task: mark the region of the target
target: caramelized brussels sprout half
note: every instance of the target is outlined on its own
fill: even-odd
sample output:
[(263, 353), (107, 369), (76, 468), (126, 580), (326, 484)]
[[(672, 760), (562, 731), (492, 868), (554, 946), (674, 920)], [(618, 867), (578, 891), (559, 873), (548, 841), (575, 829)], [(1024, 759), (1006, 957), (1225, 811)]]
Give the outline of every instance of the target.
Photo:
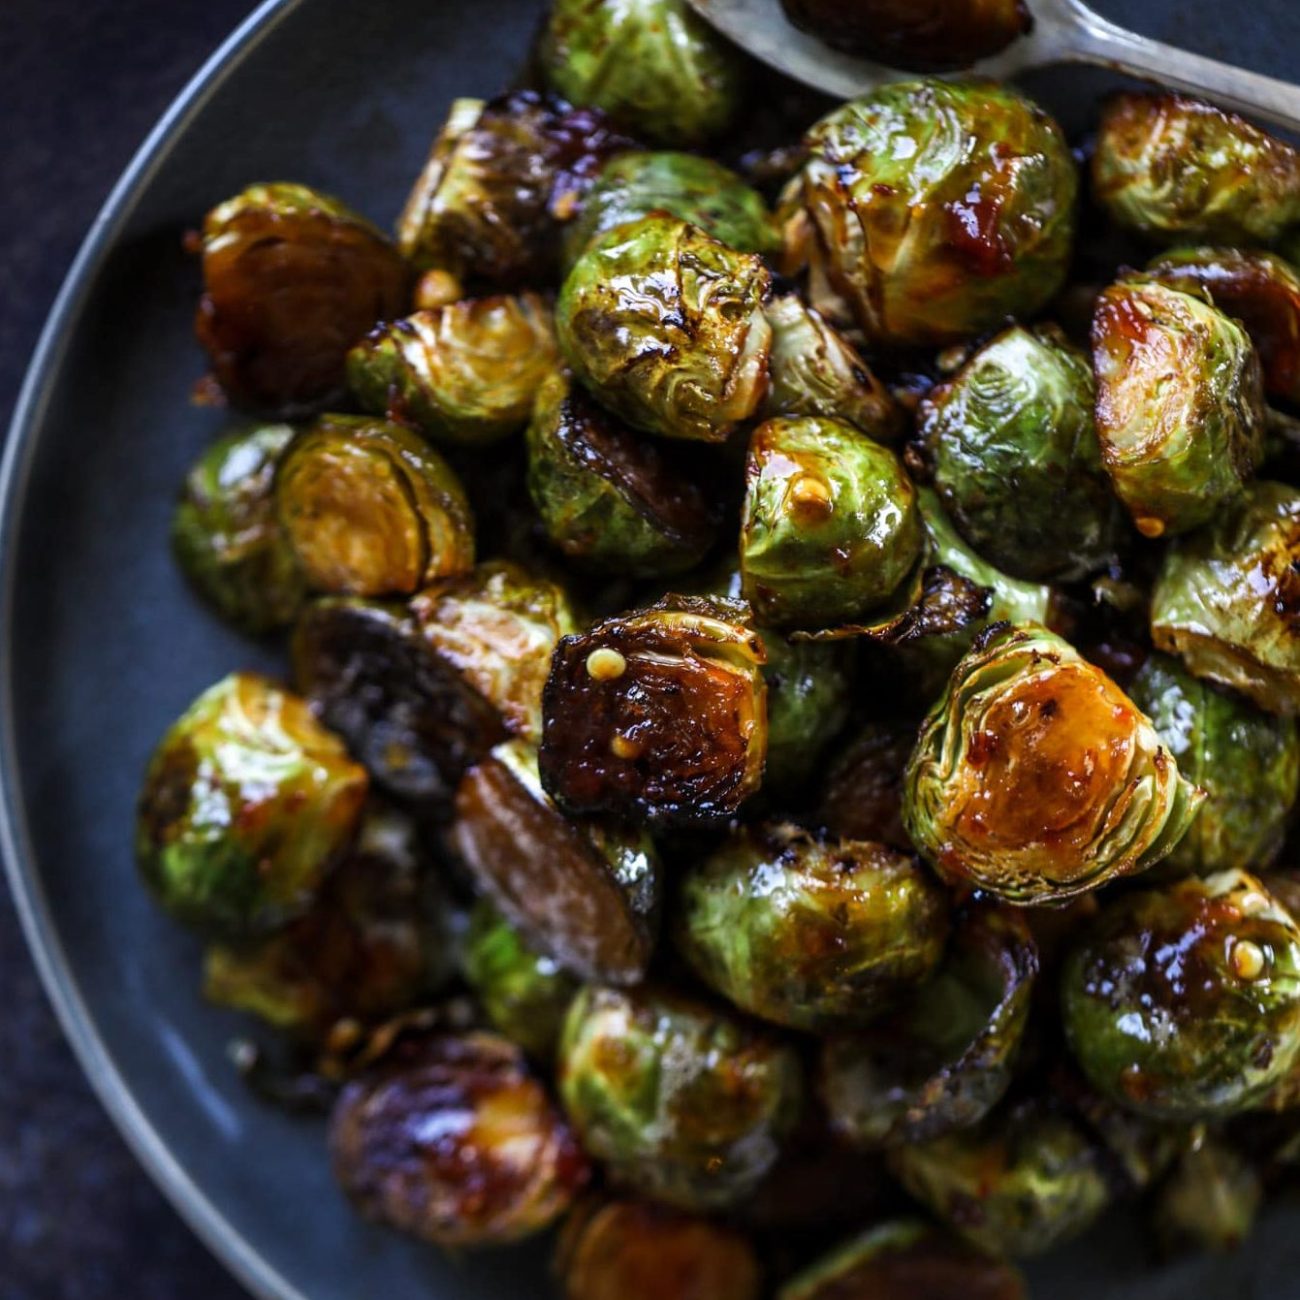
[(234, 429), (207, 449), (187, 476), (172, 524), (172, 541), (177, 560), (197, 592), (229, 623), (255, 635), (290, 625), (306, 597), (305, 582), (276, 518), (273, 489), (276, 468), (295, 432), (288, 424), (266, 424)]
[(1158, 654), (1148, 659), (1132, 684), (1132, 700), (1147, 714), (1184, 775), (1206, 792), (1206, 799), (1190, 828), (1166, 861), (1173, 869), (1203, 874), (1228, 869), (1264, 870), (1277, 856), (1285, 836), (1288, 819), (1300, 789), (1300, 740), (1293, 720), (1263, 713), (1238, 695), (1225, 693), (1191, 676), (1176, 660)]
[(1185, 532), (1214, 518), (1241, 496), (1263, 455), (1265, 427), (1261, 370), (1252, 343), (1241, 325), (1197, 295), (1185, 293), (1147, 277), (1130, 277), (1108, 288), (1096, 302), (1091, 342), (1097, 381), (1097, 426), (1106, 471), (1139, 531), (1149, 537)]
[(542, 385), (527, 436), (529, 493), (549, 540), (570, 559), (592, 570), (637, 577), (679, 573), (702, 562), (716, 535), (716, 520), (708, 498), (655, 444), (603, 410), (566, 376), (558, 373)]
[(459, 301), (379, 326), (348, 354), (347, 373), (351, 390), (364, 410), (411, 424), (433, 442), (480, 447), (519, 432), (527, 425), (538, 389), (559, 363), (549, 308), (536, 294), (527, 294)]
[(658, 1200), (689, 1210), (718, 1210), (734, 1205), (753, 1191), (776, 1162), (782, 1140), (797, 1119), (801, 1101), (800, 1061), (792, 1048), (719, 1009), (681, 996), (645, 988), (632, 991), (590, 986), (580, 993), (569, 1011), (560, 1051), (559, 1088), (566, 1110), (587, 1152), (605, 1162), (614, 1179)]
[(1300, 1059), (1300, 927), (1255, 878), (1241, 871), (1225, 871), (1204, 879), (1190, 877), (1164, 889), (1127, 893), (1108, 903), (1067, 960), (1062, 979), (1063, 1023), (1071, 1049), (1090, 1082), (1104, 1095), (1137, 1112), (1157, 1119), (1190, 1120), (1233, 1114), (1263, 1096)]
[(648, 609), (604, 621), (583, 634), (562, 639), (555, 653), (543, 698), (544, 726), (540, 763), (542, 784), (561, 806), (575, 813), (611, 813), (677, 824), (705, 824), (726, 821), (760, 786), (767, 746), (765, 653), (761, 639), (748, 624), (748, 607), (738, 602), (669, 596)]
[(846, 839), (876, 841), (907, 852), (913, 850), (902, 821), (902, 795), (905, 769), (917, 738), (917, 724), (898, 719), (874, 720), (862, 726), (831, 763), (824, 779), (823, 792), (817, 814), (818, 823), (832, 835)]
[(1012, 326), (976, 352), (953, 380), (934, 389), (921, 406), (918, 431), (936, 488), (951, 519), (971, 546), (1006, 573), (1028, 580), (1076, 580), (1106, 565), (1120, 538), (1121, 516), (1102, 462), (1094, 418), (1095, 387), (1090, 362), (1055, 326)]
[(1013, 89), (990, 82), (925, 81), (893, 83), (834, 111), (808, 134), (810, 157), (803, 172), (802, 199), (816, 231), (818, 254), (832, 287), (845, 300), (870, 342), (887, 346), (942, 346), (999, 326), (1007, 316), (1031, 317), (1054, 296), (1064, 280), (1071, 252), (1078, 178), (1066, 140), (1052, 118)]
[(1191, 1250), (1227, 1252), (1237, 1249), (1250, 1234), (1264, 1197), (1260, 1176), (1248, 1160), (1223, 1139), (1201, 1134), (1191, 1143), (1159, 1191), (1153, 1213), (1155, 1232), (1167, 1252)]
[(932, 979), (913, 991), (887, 1018), (858, 1031), (831, 1039), (822, 1053), (822, 1095), (836, 1131), (855, 1144), (871, 1148), (926, 1140), (979, 1123), (1006, 1094), (1027, 1020), (1038, 967), (1037, 948), (1024, 917), (1009, 908), (974, 904), (960, 917), (942, 965)]
[(536, 751), (524, 742), (514, 741), (498, 746), (489, 757), (468, 772), (456, 796), (456, 818), (450, 833), (452, 842), (476, 884), (533, 945), (565, 969), (582, 977), (620, 984), (637, 982), (644, 974), (658, 933), (661, 879), (649, 837), (611, 824), (571, 821), (549, 800), (538, 779)]
[(1152, 595), (1151, 634), (1157, 647), (1178, 655), (1195, 676), (1240, 690), (1265, 711), (1289, 715), (1300, 713), (1300, 492), (1279, 483), (1257, 482), (1248, 489), (1245, 503), (1169, 547)]
[(807, 417), (770, 419), (752, 434), (746, 466), (746, 494), (741, 524), (741, 589), (765, 625), (822, 628), (856, 619), (881, 606), (900, 589), (921, 558), (924, 535), (912, 484), (896, 455), (841, 421)]
[(737, 424), (755, 415), (765, 395), (771, 331), (762, 308), (770, 287), (770, 274), (759, 257), (733, 250), (696, 227), (658, 212), (614, 229), (585, 252), (565, 280), (557, 305), (556, 326), (561, 352), (576, 375), (605, 406), (639, 430), (668, 437), (709, 442), (724, 442)]
[(1203, 101), (1168, 92), (1132, 93), (1114, 95), (1103, 112), (1092, 162), (1093, 191), (1112, 219), (1154, 241), (1169, 244), (1195, 238), (1247, 245), (1272, 242), (1300, 220), (1300, 152), (1244, 119)]
[(276, 501), (279, 520), (310, 585), (333, 594), (368, 596), (412, 593), (425, 583), (467, 571), (474, 562), (473, 518), (464, 491), (452, 469), (421, 437), (405, 427), (370, 417), (332, 415), (320, 418), (294, 441), (281, 463), (276, 480)]
[(542, 70), (551, 87), (575, 103), (598, 106), (624, 127), (656, 143), (668, 146), (692, 146), (719, 135), (733, 123), (742, 106), (746, 69), (743, 57), (683, 0), (554, 0), (539, 52)]
[(196, 333), (209, 358), (215, 379), (233, 406), (292, 415), (318, 409), (343, 392), (346, 353), (376, 322), (400, 315), (407, 307), (410, 273), (398, 252), (376, 228), (338, 201), (295, 183), (256, 184), (207, 213), (198, 243), (202, 258), (204, 289), (195, 320)]
[(234, 937), (263, 933), (307, 911), (327, 874), (356, 832), (368, 788), (366, 771), (348, 758), (342, 740), (316, 723), (305, 701), (256, 674), (231, 674), (202, 694), (164, 735), (149, 763), (137, 808), (136, 855), (143, 878), (161, 905), (184, 924)]
[(1187, 829), (1204, 796), (1182, 774), (1150, 722), (1103, 671), (1088, 663), (1065, 641), (1037, 625), (990, 627), (959, 664), (946, 690), (925, 720), (905, 778), (904, 825), (919, 850), (949, 884), (973, 886), (1015, 904), (1058, 902), (1145, 869), (1167, 856)]
[(541, 1232), (561, 1217), (588, 1178), (588, 1165), (577, 1142), (515, 1045), (494, 1034), (474, 1033), (462, 1036), (440, 1035), (400, 1042), (376, 1070), (348, 1084), (338, 1099), (329, 1125), (335, 1177), (365, 1216), (446, 1248), (501, 1245)]
[(745, 1011), (784, 1026), (819, 1032), (871, 1020), (932, 974), (942, 958), (949, 930), (945, 893), (915, 860), (878, 843), (822, 841), (791, 825), (767, 824), (734, 833), (715, 853), (683, 877), (678, 915), (677, 944), (702, 981)]

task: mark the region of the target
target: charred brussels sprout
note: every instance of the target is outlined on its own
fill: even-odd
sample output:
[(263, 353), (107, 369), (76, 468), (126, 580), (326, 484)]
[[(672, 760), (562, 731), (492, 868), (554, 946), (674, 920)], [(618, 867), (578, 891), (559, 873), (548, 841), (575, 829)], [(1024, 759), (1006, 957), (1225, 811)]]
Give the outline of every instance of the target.
[(1097, 384), (1097, 426), (1107, 473), (1140, 532), (1149, 538), (1187, 531), (1220, 515), (1224, 507), (1239, 499), (1263, 455), (1265, 427), (1261, 370), (1252, 343), (1241, 325), (1196, 295), (1185, 293), (1146, 277), (1129, 277), (1106, 290), (1098, 300), (1091, 332)]
[(377, 1070), (347, 1085), (336, 1104), (330, 1123), (330, 1141), (336, 1177), (364, 1215), (444, 1248), (503, 1245), (546, 1229), (563, 1214), (587, 1179), (588, 1166), (570, 1130), (529, 1070), (518, 1047), (492, 1034), (476, 1033), (459, 1037), (437, 1036), (400, 1043)]
[(791, 1048), (714, 1007), (679, 996), (645, 989), (626, 991), (591, 986), (580, 993), (569, 1012), (560, 1051), (559, 1086), (564, 1105), (587, 1151), (607, 1164), (615, 1180), (682, 1209), (715, 1210), (734, 1205), (751, 1193), (776, 1162), (782, 1140), (799, 1116), (801, 1085), (798, 1057)]
[(310, 585), (325, 592), (365, 596), (412, 593), (426, 582), (467, 571), (474, 562), (473, 519), (462, 486), (443, 458), (410, 429), (374, 418), (332, 415), (320, 418), (294, 441), (280, 466), (276, 484), (277, 514)]
[(640, 577), (681, 572), (698, 564), (711, 547), (716, 531), (714, 512), (705, 494), (678, 469), (658, 446), (607, 413), (565, 376), (556, 374), (542, 386), (527, 436), (529, 493), (550, 541), (570, 559), (593, 570)]
[(348, 380), (353, 393), (365, 410), (411, 424), (434, 442), (482, 447), (518, 432), (526, 427), (539, 386), (559, 363), (548, 306), (534, 294), (460, 301), (380, 326), (348, 354)]
[(784, 1026), (815, 1031), (867, 1022), (929, 976), (940, 962), (948, 935), (948, 911), (944, 892), (915, 861), (881, 844), (821, 841), (789, 825), (766, 825), (738, 833), (682, 881), (678, 933), (679, 946), (704, 982), (746, 1011)]
[(1206, 799), (1193, 824), (1167, 860), (1172, 868), (1203, 874), (1233, 868), (1262, 871), (1275, 859), (1284, 839), (1289, 814), (1300, 791), (1300, 741), (1293, 720), (1262, 713), (1241, 697), (1223, 692), (1191, 676), (1176, 660), (1158, 655), (1148, 659), (1132, 685), (1132, 699), (1147, 714), (1186, 777), (1206, 791)]
[(657, 143), (672, 146), (695, 145), (719, 134), (731, 125), (742, 105), (746, 68), (742, 57), (682, 0), (555, 0), (540, 48), (541, 67), (551, 87), (573, 102), (598, 106), (623, 126)]
[(1151, 633), (1157, 647), (1180, 655), (1193, 675), (1238, 689), (1266, 711), (1290, 715), (1300, 712), (1300, 492), (1281, 484), (1260, 482), (1249, 487), (1245, 503), (1190, 536), (1178, 539), (1168, 550), (1152, 596)]
[(901, 720), (879, 720), (864, 725), (831, 764), (825, 777), (824, 790), (817, 814), (819, 824), (834, 836), (856, 840), (874, 840), (908, 852), (912, 846), (902, 823), (902, 789), (905, 768), (916, 740), (918, 725)]
[(920, 438), (945, 508), (967, 541), (988, 560), (1012, 575), (1029, 580), (1075, 580), (1103, 566), (1114, 552), (1120, 533), (1120, 513), (1103, 467), (1094, 418), (1094, 383), (1090, 362), (1053, 325), (1027, 329), (1016, 325), (979, 350), (952, 381), (935, 389), (921, 407)]
[(540, 772), (545, 789), (563, 806), (576, 813), (612, 813), (685, 824), (725, 822), (760, 786), (767, 747), (765, 653), (761, 639), (748, 624), (748, 607), (738, 602), (668, 596), (656, 606), (602, 622), (583, 634), (565, 638), (556, 649), (543, 698), (544, 725)]
[(304, 579), (276, 518), (273, 489), (276, 467), (295, 433), (289, 425), (273, 424), (237, 429), (223, 436), (204, 453), (187, 477), (172, 523), (172, 542), (180, 565), (199, 594), (231, 624), (256, 635), (291, 624), (306, 596)]
[(580, 380), (610, 409), (638, 429), (663, 436), (714, 442), (724, 441), (736, 424), (756, 414), (766, 392), (771, 330), (763, 311), (771, 276), (759, 257), (731, 249), (697, 228), (660, 211), (613, 230), (585, 252), (566, 279), (557, 304), (556, 325), (561, 352)]
[(144, 879), (164, 908), (186, 924), (236, 937), (265, 931), (306, 912), (330, 869), (356, 832), (367, 791), (367, 773), (349, 758), (340, 739), (317, 724), (305, 701), (254, 674), (233, 674), (203, 693), (167, 732), (150, 760), (137, 810), (136, 853)]
[(1260, 1175), (1245, 1157), (1220, 1138), (1198, 1134), (1159, 1191), (1154, 1208), (1154, 1228), (1164, 1248), (1171, 1253), (1185, 1250), (1230, 1251), (1237, 1249), (1250, 1234), (1264, 1197)]
[(378, 230), (338, 201), (301, 185), (277, 183), (253, 186), (207, 213), (199, 243), (202, 255), (204, 289), (195, 322), (196, 334), (209, 357), (215, 377), (232, 405), (293, 415), (322, 407), (343, 391), (346, 352), (377, 322), (398, 316), (406, 309), (410, 274), (400, 255)]
[(1092, 164), (1093, 192), (1116, 222), (1153, 240), (1170, 244), (1194, 237), (1246, 245), (1272, 242), (1300, 219), (1300, 152), (1241, 118), (1206, 102), (1170, 93), (1126, 93), (1113, 96), (1102, 118)]
[(835, 420), (781, 418), (768, 421), (753, 433), (748, 453), (741, 539), (742, 590), (764, 624), (821, 628), (853, 620), (887, 602), (915, 569), (922, 553), (923, 531), (912, 484), (896, 455), (850, 426)]
[(837, 110), (812, 129), (802, 184), (803, 201), (816, 230), (820, 258), (835, 290), (845, 299), (870, 342), (891, 346), (940, 346), (1000, 325), (1008, 315), (1032, 316), (1055, 294), (1064, 280), (1071, 251), (1078, 181), (1073, 160), (1060, 129), (1043, 111), (1010, 88), (987, 82), (918, 81), (890, 84)]
[(1140, 1113), (1158, 1119), (1187, 1120), (1233, 1114), (1261, 1097), (1289, 1071), (1300, 1055), (1300, 927), (1252, 875), (1228, 870), (1205, 879), (1191, 877), (1165, 889), (1125, 894), (1108, 904), (1068, 958), (1062, 977), (1063, 1021), (1071, 1049), (1091, 1084), (1106, 1096)]
[(990, 628), (959, 663), (946, 690), (925, 721), (906, 773), (904, 823), (918, 849), (951, 885), (972, 885), (1015, 904), (1058, 902), (1145, 869), (1167, 856), (1187, 829), (1204, 796), (1184, 778), (1150, 722), (1104, 672), (1083, 660), (1066, 642), (1039, 626)]

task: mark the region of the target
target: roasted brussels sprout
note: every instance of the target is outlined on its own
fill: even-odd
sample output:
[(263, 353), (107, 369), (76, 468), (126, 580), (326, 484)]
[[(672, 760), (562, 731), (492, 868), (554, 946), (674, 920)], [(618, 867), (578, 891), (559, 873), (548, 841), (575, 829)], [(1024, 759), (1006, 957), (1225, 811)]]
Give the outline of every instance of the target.
[(1250, 1233), (1264, 1197), (1260, 1176), (1246, 1158), (1223, 1140), (1201, 1134), (1190, 1145), (1159, 1192), (1154, 1209), (1154, 1226), (1164, 1248), (1171, 1252), (1187, 1250), (1229, 1251), (1237, 1249)]
[(882, 844), (820, 840), (788, 824), (767, 824), (737, 832), (682, 880), (677, 935), (679, 946), (701, 980), (745, 1011), (784, 1026), (819, 1032), (872, 1020), (931, 975), (943, 955), (949, 927), (945, 893), (916, 861)]
[(845, 299), (870, 342), (890, 346), (938, 346), (970, 337), (1001, 324), (1007, 316), (1032, 317), (1062, 286), (1071, 252), (1078, 181), (1073, 160), (1061, 130), (1045, 113), (1013, 89), (989, 82), (914, 81), (890, 84), (831, 113), (808, 134), (810, 157), (803, 172), (802, 197), (816, 231), (819, 254), (834, 289)]
[(558, 1246), (555, 1266), (566, 1300), (760, 1300), (762, 1275), (753, 1248), (743, 1235), (721, 1224), (641, 1201), (621, 1199), (581, 1206), (568, 1218)]
[(1158, 654), (1148, 659), (1132, 685), (1132, 699), (1151, 719), (1161, 739), (1173, 755), (1182, 774), (1207, 792), (1199, 814), (1167, 860), (1171, 868), (1203, 874), (1232, 868), (1262, 871), (1275, 859), (1283, 841), (1290, 812), (1300, 791), (1300, 740), (1293, 720), (1263, 713), (1237, 695), (1228, 694), (1192, 677), (1177, 661)]
[(330, 1140), (336, 1177), (364, 1215), (443, 1247), (472, 1247), (508, 1243), (544, 1230), (563, 1214), (587, 1179), (588, 1165), (572, 1133), (528, 1068), (519, 1048), (494, 1034), (476, 1033), (461, 1036), (441, 1035), (401, 1042), (376, 1070), (346, 1086), (331, 1117)]
[(1238, 689), (1265, 711), (1293, 715), (1300, 711), (1300, 492), (1282, 484), (1262, 482), (1251, 485), (1244, 503), (1190, 536), (1178, 539), (1168, 550), (1152, 596), (1151, 633), (1157, 647), (1179, 655), (1193, 675)]
[(435, 443), (483, 446), (519, 432), (527, 425), (540, 383), (559, 366), (549, 307), (535, 294), (459, 301), (380, 326), (348, 353), (347, 371), (350, 388), (365, 410), (411, 424)]
[(828, 743), (841, 731), (849, 715), (852, 679), (843, 646), (790, 641), (771, 629), (760, 632), (767, 660), (763, 670), (767, 688), (767, 754), (763, 786), (785, 793), (806, 785)]
[(932, 469), (934, 484), (948, 513), (966, 540), (982, 555), (1009, 574), (1029, 580), (1075, 580), (1103, 566), (1113, 554), (1120, 535), (1121, 515), (1102, 464), (1094, 417), (1095, 386), (1089, 360), (1051, 325), (1028, 329), (1014, 325), (975, 353), (953, 380), (934, 389), (920, 408), (919, 429), (923, 452)]
[(1150, 722), (1101, 670), (1086, 662), (1061, 638), (1036, 625), (994, 626), (983, 633), (955, 670), (949, 684), (924, 723), (905, 778), (904, 823), (918, 849), (949, 884), (973, 886), (1016, 904), (1057, 902), (1147, 868), (1168, 855), (1188, 827), (1204, 796), (1184, 778)]
[(697, 145), (729, 128), (742, 106), (746, 68), (742, 57), (682, 0), (554, 0), (540, 50), (541, 67), (551, 87), (575, 103), (598, 106), (624, 127), (659, 144), (673, 146)]
[(913, 485), (895, 454), (841, 421), (807, 417), (769, 419), (751, 437), (746, 467), (746, 494), (741, 525), (741, 590), (763, 622), (775, 626), (823, 628), (859, 618), (890, 599), (919, 564), (924, 536)]
[(761, 639), (748, 624), (748, 607), (738, 602), (669, 596), (648, 609), (604, 621), (583, 634), (562, 639), (555, 653), (543, 698), (544, 726), (540, 763), (542, 784), (561, 806), (575, 813), (613, 813), (678, 824), (714, 824), (732, 816), (761, 783), (767, 744), (765, 653)]
[(228, 433), (206, 450), (188, 475), (172, 523), (172, 542), (179, 563), (198, 593), (231, 624), (257, 635), (291, 624), (306, 596), (304, 580), (292, 551), (282, 533), (275, 513), (273, 485), (277, 465), (295, 432), (286, 424), (268, 424), (239, 428)]
[(913, 850), (902, 822), (902, 793), (905, 768), (916, 740), (918, 725), (900, 719), (875, 720), (862, 726), (829, 766), (817, 815), (818, 823), (834, 836), (847, 839), (877, 841), (908, 852)]
[(1171, 93), (1129, 93), (1116, 94), (1108, 103), (1099, 128), (1092, 164), (1093, 192), (1116, 223), (1166, 245), (1194, 238), (1249, 245), (1272, 242), (1300, 219), (1300, 152), (1241, 118), (1206, 102)]
[(284, 456), (276, 478), (276, 501), (279, 520), (310, 585), (324, 592), (364, 596), (411, 593), (437, 578), (466, 572), (474, 562), (473, 519), (462, 486), (449, 465), (418, 435), (402, 426), (369, 417), (324, 416), (297, 437)]
[(486, 103), (471, 99), (456, 100), (398, 221), (400, 251), (421, 270), (433, 268), (453, 274), (462, 285), (507, 288), (547, 280), (558, 265), (562, 230), (606, 160), (632, 145), (613, 130), (599, 111), (571, 108), (561, 101), (529, 91), (517, 91)]
[(367, 772), (349, 759), (341, 740), (316, 722), (306, 702), (257, 674), (232, 674), (203, 693), (165, 734), (149, 763), (137, 809), (136, 854), (145, 881), (165, 910), (189, 925), (235, 937), (264, 932), (307, 911), (329, 871), (355, 834), (367, 793)]
[(1063, 1024), (1073, 1053), (1090, 1082), (1104, 1095), (1144, 1115), (1159, 1119), (1188, 1120), (1232, 1114), (1264, 1095), (1300, 1059), (1300, 927), (1255, 878), (1241, 871), (1225, 871), (1204, 879), (1190, 877), (1164, 889), (1128, 893), (1109, 902), (1066, 961), (1062, 979)]
[(1185, 532), (1214, 518), (1240, 496), (1263, 456), (1265, 425), (1260, 364), (1249, 337), (1242, 326), (1197, 295), (1185, 293), (1150, 278), (1134, 276), (1109, 287), (1096, 302), (1091, 341), (1097, 382), (1097, 427), (1106, 471), (1139, 531), (1149, 537)]
[(644, 974), (658, 931), (661, 880), (649, 837), (611, 824), (571, 821), (558, 810), (540, 787), (535, 749), (523, 742), (513, 741), (497, 747), (488, 758), (468, 772), (458, 792), (451, 840), (477, 885), (532, 944), (566, 969), (584, 978), (621, 984), (637, 982)]
[(781, 1140), (797, 1119), (802, 1095), (799, 1062), (793, 1049), (717, 1008), (680, 996), (646, 988), (628, 991), (589, 986), (580, 993), (568, 1013), (560, 1052), (559, 1087), (566, 1110), (587, 1151), (606, 1163), (615, 1180), (682, 1209), (709, 1210), (732, 1206), (752, 1192), (778, 1158)]
[(827, 1042), (822, 1057), (822, 1094), (833, 1125), (848, 1141), (871, 1148), (925, 1140), (980, 1122), (1006, 1093), (1029, 1013), (1038, 966), (1037, 948), (1023, 916), (1010, 909), (973, 903), (959, 920), (944, 962), (935, 977), (911, 993), (888, 1018)]
[(338, 201), (295, 183), (256, 184), (207, 213), (198, 245), (202, 255), (204, 290), (194, 324), (199, 341), (208, 353), (215, 378), (232, 405), (290, 415), (318, 409), (343, 392), (346, 353), (376, 322), (400, 315), (408, 305), (409, 272), (399, 253), (376, 228)]
[(712, 442), (724, 442), (736, 424), (756, 414), (765, 394), (772, 332), (763, 311), (771, 274), (757, 256), (732, 250), (698, 228), (659, 212), (615, 228), (584, 253), (566, 279), (557, 304), (556, 325), (561, 352), (578, 377), (608, 408), (639, 430), (671, 437)]
[(717, 529), (713, 508), (704, 493), (652, 442), (607, 413), (564, 375), (556, 374), (542, 386), (527, 434), (529, 493), (550, 541), (569, 558), (593, 570), (640, 577), (673, 574), (696, 566), (711, 547)]

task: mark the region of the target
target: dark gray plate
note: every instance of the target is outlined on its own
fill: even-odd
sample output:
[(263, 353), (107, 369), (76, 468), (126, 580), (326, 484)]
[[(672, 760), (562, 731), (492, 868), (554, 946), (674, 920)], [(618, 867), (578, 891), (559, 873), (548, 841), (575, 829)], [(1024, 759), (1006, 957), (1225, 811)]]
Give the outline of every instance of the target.
[[(234, 667), (276, 667), (272, 658), (224, 630), (196, 606), (173, 568), (166, 540), (171, 501), (185, 468), (222, 420), (188, 402), (201, 363), (189, 331), (197, 279), (178, 238), (210, 205), (254, 179), (298, 179), (340, 194), (383, 223), (392, 219), (451, 97), (496, 92), (515, 72), (541, 10), (538, 0), (293, 0), (263, 7), (212, 60), (161, 123), (119, 185), (88, 238), (52, 314), (17, 410), (3, 471), (3, 736), (3, 850), (26, 932), (65, 1028), (102, 1100), (147, 1168), (215, 1252), (260, 1296), (309, 1300), (513, 1300), (546, 1294), (542, 1254), (516, 1250), (458, 1262), (359, 1223), (331, 1184), (320, 1128), (255, 1103), (224, 1056), (237, 1022), (201, 1004), (196, 987), (197, 946), (154, 911), (136, 882), (130, 852), (132, 805), (141, 768), (158, 734), (198, 691)], [(1036, 1295), (1060, 1300), (1300, 1298), (1300, 1219), (1280, 1210), (1241, 1256), (1148, 1274), (1142, 1244), (1119, 1216), (1082, 1245), (1033, 1267)], [(1290, 0), (1231, 6), (1212, 0), (1112, 1), (1108, 10), (1154, 34), (1286, 76), (1300, 48), (1300, 13)], [(1033, 85), (1075, 127), (1089, 120), (1096, 81), (1052, 72)]]

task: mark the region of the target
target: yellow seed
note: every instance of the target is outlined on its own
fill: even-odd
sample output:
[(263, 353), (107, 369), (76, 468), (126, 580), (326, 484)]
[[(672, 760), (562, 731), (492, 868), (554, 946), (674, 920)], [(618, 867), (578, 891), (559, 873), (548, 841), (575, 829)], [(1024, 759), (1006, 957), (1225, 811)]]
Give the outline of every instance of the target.
[(828, 513), (832, 508), (832, 495), (829, 485), (820, 476), (806, 472), (798, 475), (790, 486), (789, 497), (792, 504), (797, 510), (822, 514)]
[(1166, 527), (1164, 522), (1156, 517), (1143, 517), (1135, 519), (1135, 525), (1140, 534), (1147, 538), (1152, 539), (1158, 538), (1164, 534)]
[(622, 676), (627, 668), (627, 662), (624, 656), (616, 650), (606, 647), (594, 649), (588, 656), (586, 662), (587, 671), (592, 678), (601, 681), (614, 680)]
[(615, 734), (610, 741), (610, 751), (617, 757), (624, 760), (633, 760), (640, 756), (642, 749), (641, 744), (631, 738), (621, 734)]
[(1257, 944), (1247, 940), (1234, 943), (1231, 953), (1231, 961), (1234, 972), (1241, 980), (1254, 981), (1262, 975), (1265, 967), (1265, 954)]
[(441, 269), (434, 269), (425, 273), (418, 282), (415, 297), (415, 306), (421, 310), (434, 310), (458, 301), (464, 297), (463, 289), (457, 278), (449, 272)]

